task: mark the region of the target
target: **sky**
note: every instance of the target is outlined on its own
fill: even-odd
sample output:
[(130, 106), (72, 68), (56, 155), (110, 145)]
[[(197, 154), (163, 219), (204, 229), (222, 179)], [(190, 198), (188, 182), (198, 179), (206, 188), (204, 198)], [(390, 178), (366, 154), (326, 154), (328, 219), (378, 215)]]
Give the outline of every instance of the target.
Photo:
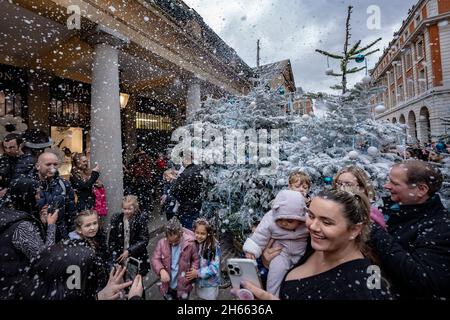
[[(408, 9), (419, 0), (249, 0), (183, 0), (186, 4), (197, 11), (208, 25), (251, 67), (256, 67), (256, 48), (257, 38), (261, 43), (261, 64), (266, 64), (290, 58), (297, 87), (302, 87), (305, 92), (321, 92), (338, 93), (328, 87), (340, 83), (340, 78), (327, 76), (325, 72), (328, 67), (327, 57), (315, 52), (315, 49), (322, 49), (330, 52), (339, 53), (343, 52), (345, 33), (345, 23), (348, 5), (354, 6), (351, 22), (351, 44), (362, 39), (362, 45), (368, 44), (379, 37), (383, 38), (375, 47), (381, 50), (367, 57), (369, 70), (375, 65), (383, 50), (393, 38), (393, 33), (401, 27), (402, 20), (407, 18)], [(350, 86), (359, 81), (365, 76), (364, 70), (357, 74), (349, 77)], [(339, 61), (330, 58), (330, 67), (339, 72)], [(379, 9), (379, 19), (373, 20), (377, 15), (373, 9)], [(354, 62), (349, 66), (365, 66)], [(374, 23), (368, 25), (367, 20)]]

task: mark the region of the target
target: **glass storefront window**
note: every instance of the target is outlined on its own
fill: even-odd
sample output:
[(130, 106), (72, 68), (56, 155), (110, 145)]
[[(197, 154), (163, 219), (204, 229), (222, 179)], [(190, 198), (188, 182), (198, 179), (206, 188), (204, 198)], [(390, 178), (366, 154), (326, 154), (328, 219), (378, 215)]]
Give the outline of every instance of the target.
[(7, 115), (10, 115), (23, 117), (22, 112), (23, 101), (22, 100), (22, 95), (18, 93), (17, 94), (5, 92), (1, 90), (0, 93), (0, 117)]

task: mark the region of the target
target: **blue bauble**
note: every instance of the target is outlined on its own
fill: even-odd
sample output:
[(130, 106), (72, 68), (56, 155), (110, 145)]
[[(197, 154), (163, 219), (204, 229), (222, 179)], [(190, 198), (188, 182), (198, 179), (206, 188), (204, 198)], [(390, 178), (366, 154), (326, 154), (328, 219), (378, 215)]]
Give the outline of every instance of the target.
[(326, 177), (324, 177), (324, 182), (328, 184), (331, 184), (333, 180), (333, 178), (328, 176)]
[(356, 56), (355, 60), (357, 63), (361, 63), (364, 62), (365, 58), (365, 56), (361, 54), (360, 54)]
[(280, 88), (278, 91), (280, 95), (284, 95), (285, 93), (285, 92), (284, 88)]
[(436, 151), (441, 152), (443, 152), (444, 151), (446, 147), (444, 143), (440, 142), (436, 144), (435, 147)]

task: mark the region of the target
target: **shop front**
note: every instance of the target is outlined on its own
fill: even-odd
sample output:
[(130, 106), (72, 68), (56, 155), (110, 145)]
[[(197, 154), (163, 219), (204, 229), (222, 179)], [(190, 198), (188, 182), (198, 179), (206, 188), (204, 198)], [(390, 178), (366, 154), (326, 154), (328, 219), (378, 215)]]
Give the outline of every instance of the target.
[(19, 131), (22, 129), (27, 128), (22, 125), (19, 125), (24, 128), (19, 128), (18, 125), (22, 123), (22, 119), (26, 120), (28, 116), (26, 103), (27, 93), (27, 76), (25, 70), (6, 65), (0, 64), (0, 131), (1, 138), (10, 132)]
[(136, 116), (135, 121), (137, 146), (143, 149), (150, 155), (155, 157), (159, 153), (165, 154), (168, 146), (170, 143), (171, 135), (174, 128), (173, 126), (177, 110), (176, 106), (163, 102), (142, 97), (138, 97), (136, 105)]
[(55, 144), (64, 154), (64, 162), (61, 166), (59, 171), (62, 176), (66, 176), (70, 175), (71, 165), (70, 155), (74, 153), (86, 153), (89, 158), (90, 148), (90, 139), (89, 135), (90, 127), (90, 101), (91, 97), (89, 84), (74, 81), (60, 78), (55, 78), (50, 84), (50, 107), (49, 120), (51, 137)]

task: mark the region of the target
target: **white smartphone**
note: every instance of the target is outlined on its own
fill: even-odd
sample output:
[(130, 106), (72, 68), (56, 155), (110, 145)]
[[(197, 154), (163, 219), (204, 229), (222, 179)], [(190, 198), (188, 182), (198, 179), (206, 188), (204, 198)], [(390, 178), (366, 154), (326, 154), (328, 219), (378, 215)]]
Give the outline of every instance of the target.
[(240, 289), (240, 282), (243, 280), (248, 281), (260, 288), (262, 288), (262, 285), (256, 261), (252, 259), (238, 258), (231, 258), (227, 260), (227, 267), (232, 286), (235, 289)]

